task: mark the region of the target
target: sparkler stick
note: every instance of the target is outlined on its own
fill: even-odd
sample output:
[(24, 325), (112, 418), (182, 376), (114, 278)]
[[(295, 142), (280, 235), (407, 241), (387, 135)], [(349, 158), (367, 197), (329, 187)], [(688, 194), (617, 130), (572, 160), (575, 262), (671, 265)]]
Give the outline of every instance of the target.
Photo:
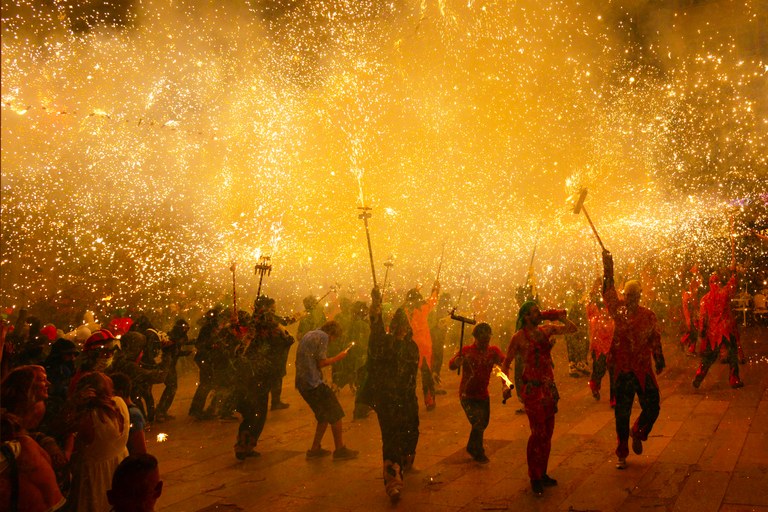
[(255, 272), (259, 277), (259, 283), (257, 291), (257, 299), (260, 295), (260, 292), (264, 275), (270, 275), (272, 269), (271, 260), (270, 256), (262, 255), (259, 260), (258, 264), (255, 265)]
[(445, 242), (443, 242), (442, 247), (441, 255), (437, 271), (436, 277), (436, 281), (439, 281), (440, 277), (441, 270), (443, 262), (445, 249)]
[(373, 215), (370, 212), (372, 208), (365, 206), (356, 208), (363, 211), (358, 215), (358, 218), (362, 219), (364, 223), (366, 234), (369, 254), (372, 274), (374, 287), (378, 286), (377, 285), (372, 248), (370, 235), (368, 223), (368, 219)]
[(386, 261), (384, 262), (384, 266), (386, 267), (384, 283), (381, 292), (383, 297), (383, 295), (386, 289), (387, 283), (388, 274), (391, 268), (394, 264), (391, 257)]
[(336, 285), (331, 285), (333, 286), (330, 286), (328, 291), (322, 296), (318, 299), (318, 303), (322, 302), (322, 300), (330, 294), (330, 293), (335, 292), (339, 289), (338, 288)]
[(582, 211), (583, 211), (602, 249), (606, 251), (606, 249), (601, 240), (593, 223), (592, 222), (584, 205), (584, 202), (587, 195), (587, 189), (585, 188), (580, 191), (580, 195), (575, 205), (573, 210), (574, 214), (578, 215)]
[[(514, 389), (514, 384), (498, 365), (494, 365), (492, 371), (494, 375), (499, 376), (502, 380), (508, 387), (510, 390)], [(508, 398), (503, 398), (502, 403), (505, 404)]]
[(233, 261), (230, 270), (232, 273), (233, 298), (233, 308), (232, 312), (231, 319), (233, 323), (237, 323), (238, 319), (236, 289), (236, 282), (235, 278), (236, 270), (236, 261)]
[[(461, 322), (460, 340), (459, 351), (460, 355), (463, 347), (463, 340), (466, 323), (467, 324), (473, 325), (477, 323), (473, 317), (472, 319), (462, 316), (456, 314), (456, 307), (451, 311), (450, 318), (452, 319)], [(461, 375), (461, 366), (458, 366), (457, 374)]]

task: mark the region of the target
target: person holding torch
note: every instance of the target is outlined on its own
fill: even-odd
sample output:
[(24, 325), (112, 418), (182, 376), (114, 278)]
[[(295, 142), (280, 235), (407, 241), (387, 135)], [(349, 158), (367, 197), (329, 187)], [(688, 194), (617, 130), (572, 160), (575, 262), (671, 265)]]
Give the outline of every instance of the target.
[[(527, 301), (521, 307), (518, 314), (515, 334), (512, 336), (502, 368), (502, 372), (508, 375), (509, 368), (516, 356), (520, 355), (524, 364), (522, 378), (522, 395), (525, 411), (528, 417), (531, 431), (527, 446), (528, 471), (532, 489), (535, 495), (542, 496), (544, 487), (557, 485), (557, 481), (547, 474), (547, 470), (559, 394), (554, 381), (553, 366), (551, 351), (554, 344), (554, 336), (575, 332), (578, 328), (567, 316), (567, 310), (553, 310), (541, 311), (537, 303), (532, 301)], [(511, 397), (511, 388), (505, 384), (503, 394), (505, 400)], [(542, 324), (543, 321), (558, 322)]]
[[(603, 249), (603, 300), (614, 322), (614, 333), (609, 355), (613, 370), (612, 377), (616, 401), (615, 418), (618, 445), (615, 453), (618, 459), (616, 465), (617, 469), (624, 469), (629, 451), (629, 439), (631, 435), (633, 453), (640, 455), (643, 450), (643, 445), (660, 413), (660, 396), (659, 389), (651, 364), (653, 358), (657, 374), (664, 370), (665, 362), (662, 350), (660, 332), (656, 316), (651, 310), (639, 304), (642, 290), (640, 282), (633, 280), (625, 282), (622, 299), (615, 290), (613, 257), (609, 251)], [(636, 394), (641, 408), (641, 413), (630, 430), (630, 415)]]
[(488, 388), (491, 374), (495, 365), (501, 365), (504, 360), (504, 353), (496, 346), (490, 346), (490, 341), (492, 334), (491, 326), (486, 323), (479, 323), (474, 328), (472, 332), (474, 343), (463, 347), (449, 362), (449, 368), (453, 370), (462, 369), (459, 391), (461, 405), (471, 425), (471, 431), (466, 449), (473, 459), (480, 464), (487, 464), (489, 460), (485, 452), (483, 444), (483, 434), (489, 423), (490, 417), (490, 401)]

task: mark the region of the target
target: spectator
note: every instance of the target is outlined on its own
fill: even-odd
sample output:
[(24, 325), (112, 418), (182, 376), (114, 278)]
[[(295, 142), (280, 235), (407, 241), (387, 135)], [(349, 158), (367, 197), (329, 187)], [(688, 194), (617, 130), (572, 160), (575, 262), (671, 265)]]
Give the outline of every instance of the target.
[(130, 421), (130, 425), (127, 446), (130, 455), (142, 454), (147, 452), (144, 430), (146, 423), (145, 417), (141, 411), (131, 399), (132, 389), (132, 384), (129, 376), (123, 373), (116, 373), (111, 376), (113, 383), (115, 396), (122, 398), (125, 402), (128, 408)]
[(113, 474), (111, 488), (107, 493), (107, 498), (114, 512), (153, 512), (155, 504), (162, 492), (163, 483), (160, 479), (157, 459), (149, 454), (129, 455), (120, 463)]
[(100, 372), (91, 372), (82, 376), (78, 382), (74, 394), (70, 399), (71, 413), (67, 422), (77, 433), (72, 461), (73, 479), (72, 490), (69, 499), (72, 504), (71, 510), (79, 512), (102, 512), (108, 509), (107, 494), (115, 468), (129, 454), (126, 446), (128, 441), (130, 420), (127, 406), (122, 399), (113, 395), (113, 382), (108, 376)]

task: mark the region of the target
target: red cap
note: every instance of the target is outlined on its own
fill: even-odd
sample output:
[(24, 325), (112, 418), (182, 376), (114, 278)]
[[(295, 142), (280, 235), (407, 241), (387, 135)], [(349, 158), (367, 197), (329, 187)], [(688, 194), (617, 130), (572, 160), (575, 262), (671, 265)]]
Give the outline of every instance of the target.
[(115, 338), (109, 330), (105, 329), (101, 329), (96, 331), (88, 338), (84, 344), (83, 350), (86, 351), (102, 348), (113, 348)]
[(53, 341), (57, 339), (57, 331), (54, 325), (49, 324), (44, 327), (40, 330), (40, 334), (46, 337), (49, 341)]

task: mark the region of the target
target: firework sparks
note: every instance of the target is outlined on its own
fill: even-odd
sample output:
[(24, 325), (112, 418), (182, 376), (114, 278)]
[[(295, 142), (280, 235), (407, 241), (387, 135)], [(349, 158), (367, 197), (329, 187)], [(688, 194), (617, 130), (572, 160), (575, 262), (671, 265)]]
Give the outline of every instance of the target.
[[(2, 48), (2, 254), (3, 304), (64, 301), (70, 295), (90, 305), (110, 296), (110, 307), (151, 307), (172, 302), (212, 303), (221, 300), (231, 260), (246, 272), (264, 251), (278, 257), (283, 290), (305, 289), (328, 278), (355, 284), (368, 281), (363, 239), (349, 214), (352, 205), (373, 205), (385, 214), (373, 219), (380, 249), (399, 256), (391, 284), (400, 289), (424, 280), (424, 247), (452, 247), (443, 271), (445, 287), (461, 286), (461, 276), (471, 270), (476, 288), (496, 288), (505, 293), (525, 279), (535, 226), (543, 224), (536, 259), (537, 287), (544, 297), (554, 295), (558, 281), (591, 277), (600, 254), (587, 226), (562, 206), (579, 187), (590, 188), (589, 210), (608, 248), (636, 259), (638, 268), (678, 267), (695, 258), (715, 267), (730, 251), (725, 213), (738, 198), (737, 249), (751, 257), (765, 255), (765, 214), (747, 215), (763, 207), (768, 156), (767, 55), (757, 43), (764, 15), (753, 2), (734, 10), (710, 2), (695, 8), (698, 22), (668, 30), (677, 21), (659, 19), (659, 29), (638, 35), (623, 5), (588, 6), (563, 0), (546, 5), (430, 2), (310, 2), (277, 14), (251, 1), (247, 13), (204, 2), (149, 0), (75, 17), (39, 1), (22, 13), (4, 8)], [(243, 274), (237, 280), (255, 292), (254, 276)]]

